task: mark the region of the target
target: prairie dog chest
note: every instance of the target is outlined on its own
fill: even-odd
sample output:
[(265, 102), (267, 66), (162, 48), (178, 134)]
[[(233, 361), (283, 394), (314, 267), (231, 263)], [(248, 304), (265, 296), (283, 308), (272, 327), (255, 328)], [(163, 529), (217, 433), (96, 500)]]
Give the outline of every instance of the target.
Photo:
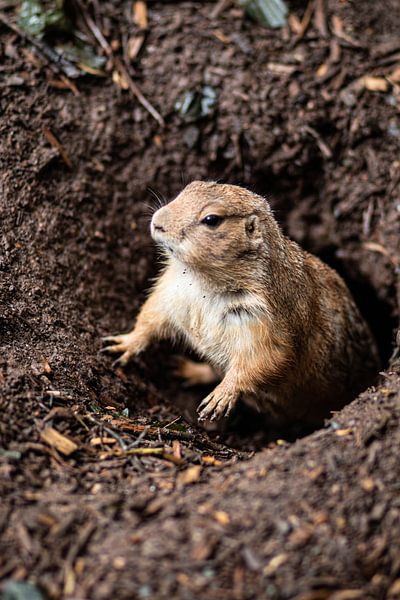
[(201, 279), (182, 266), (178, 268), (170, 266), (164, 274), (159, 282), (162, 301), (162, 311), (167, 314), (168, 320), (174, 330), (182, 334), (195, 349), (221, 365), (229, 362), (231, 354), (237, 350), (239, 345), (247, 344), (251, 345), (254, 341), (256, 317), (252, 315), (249, 307), (250, 299), (241, 294), (222, 294), (210, 291)]

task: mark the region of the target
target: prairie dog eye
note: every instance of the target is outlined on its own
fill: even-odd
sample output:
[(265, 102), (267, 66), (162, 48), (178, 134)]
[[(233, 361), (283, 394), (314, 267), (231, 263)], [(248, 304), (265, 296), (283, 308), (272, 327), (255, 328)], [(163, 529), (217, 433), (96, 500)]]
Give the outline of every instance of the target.
[(209, 214), (204, 217), (201, 221), (201, 223), (211, 228), (215, 228), (216, 227), (224, 220), (223, 217), (213, 214)]

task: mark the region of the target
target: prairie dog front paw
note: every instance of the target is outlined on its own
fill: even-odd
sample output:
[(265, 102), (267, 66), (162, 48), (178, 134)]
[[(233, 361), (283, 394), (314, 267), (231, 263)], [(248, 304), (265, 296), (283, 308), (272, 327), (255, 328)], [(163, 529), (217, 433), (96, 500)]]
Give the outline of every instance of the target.
[(111, 345), (108, 345), (102, 349), (102, 352), (117, 353), (122, 353), (120, 357), (115, 361), (122, 366), (126, 365), (132, 357), (138, 354), (143, 350), (145, 345), (141, 339), (133, 330), (131, 333), (114, 336), (109, 336), (102, 338), (103, 342), (107, 343), (111, 342)]
[(226, 387), (222, 383), (215, 388), (201, 403), (198, 409), (200, 421), (208, 420), (215, 421), (229, 416), (237, 402), (238, 398), (238, 392)]

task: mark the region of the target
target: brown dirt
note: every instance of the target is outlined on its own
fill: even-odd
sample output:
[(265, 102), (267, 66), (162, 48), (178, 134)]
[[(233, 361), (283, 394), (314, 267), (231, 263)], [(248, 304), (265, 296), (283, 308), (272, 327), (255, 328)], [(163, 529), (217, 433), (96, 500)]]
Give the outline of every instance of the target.
[[(339, 16), (348, 38), (340, 41), (340, 58), (328, 62), (337, 40), (330, 29), (324, 38), (314, 20), (300, 41), (291, 32), (263, 30), (232, 8), (211, 21), (212, 2), (149, 2), (149, 31), (142, 54), (133, 71), (135, 79), (167, 121), (164, 131), (130, 96), (107, 79), (89, 78), (78, 81), (80, 96), (51, 87), (49, 68), (34, 62), (26, 44), (2, 25), (0, 45), (0, 156), (1, 160), (0, 321), (1, 420), (0, 425), (0, 580), (32, 581), (50, 598), (98, 599), (151, 598), (295, 598), (304, 600), (400, 597), (400, 519), (398, 446), (400, 442), (400, 368), (395, 341), (400, 293), (399, 270), (399, 87), (395, 80), (384, 93), (359, 88), (352, 83), (364, 75), (389, 76), (398, 66), (400, 12), (394, 0), (378, 11), (374, 2), (354, 3), (328, 1), (328, 17)], [(165, 345), (153, 348), (124, 372), (112, 368), (110, 359), (99, 353), (101, 335), (128, 329), (156, 270), (156, 256), (148, 234), (150, 187), (169, 198), (193, 178), (215, 178), (246, 185), (269, 197), (285, 230), (308, 249), (320, 255), (343, 274), (376, 334), (386, 368), (376, 389), (368, 390), (318, 431), (265, 431), (248, 415), (237, 416), (226, 433), (204, 433), (193, 421), (193, 408), (205, 391), (183, 391), (167, 370), (174, 350)], [(219, 98), (213, 115), (187, 125), (173, 109), (180, 92), (205, 83), (215, 87)], [(122, 40), (130, 33), (124, 4), (103, 2), (99, 23), (110, 40)], [(50, 426), (72, 439), (79, 448), (67, 458), (43, 439), (43, 430)], [(74, 163), (69, 170), (42, 133), (46, 127), (57, 136)], [(120, 448), (136, 442), (136, 451), (152, 448), (152, 455), (130, 454)], [(305, 4), (293, 1), (293, 11), (301, 19)], [(90, 443), (101, 435), (113, 441), (99, 446)]]

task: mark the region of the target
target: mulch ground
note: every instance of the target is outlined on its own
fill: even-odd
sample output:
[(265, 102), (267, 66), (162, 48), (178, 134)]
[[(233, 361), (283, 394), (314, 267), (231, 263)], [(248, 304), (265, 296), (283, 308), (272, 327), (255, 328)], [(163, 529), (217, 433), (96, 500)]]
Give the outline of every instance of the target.
[[(131, 20), (131, 3), (104, 2), (82, 7), (90, 13), (132, 78), (165, 121), (162, 128), (117, 76), (110, 58), (103, 78), (87, 75), (67, 83), (26, 40), (7, 25), (15, 22), (11, 3), (0, 3), (0, 202), (0, 487), (0, 583), (31, 582), (44, 598), (101, 599), (163, 598), (208, 599), (295, 598), (299, 600), (400, 598), (400, 512), (398, 447), (400, 443), (400, 377), (398, 323), (399, 307), (400, 145), (400, 12), (397, 2), (292, 2), (290, 24), (282, 30), (263, 29), (231, 5), (216, 15), (214, 2), (148, 2), (148, 27), (139, 55), (129, 63), (125, 59), (128, 40), (143, 35)], [(170, 199), (190, 180), (212, 178), (245, 185), (269, 198), (286, 233), (339, 270), (352, 290), (379, 343), (383, 367), (376, 388), (368, 389), (318, 431), (265, 429), (250, 413), (239, 412), (225, 431), (205, 431), (196, 424), (195, 407), (206, 391), (183, 389), (171, 373), (177, 349), (163, 343), (152, 348), (125, 370), (113, 368), (110, 358), (100, 353), (101, 336), (129, 329), (157, 267), (157, 257), (147, 229), (155, 194)], [(208, 116), (188, 121), (175, 108), (176, 100), (189, 90), (200, 91), (205, 84), (216, 91), (216, 102)]]

